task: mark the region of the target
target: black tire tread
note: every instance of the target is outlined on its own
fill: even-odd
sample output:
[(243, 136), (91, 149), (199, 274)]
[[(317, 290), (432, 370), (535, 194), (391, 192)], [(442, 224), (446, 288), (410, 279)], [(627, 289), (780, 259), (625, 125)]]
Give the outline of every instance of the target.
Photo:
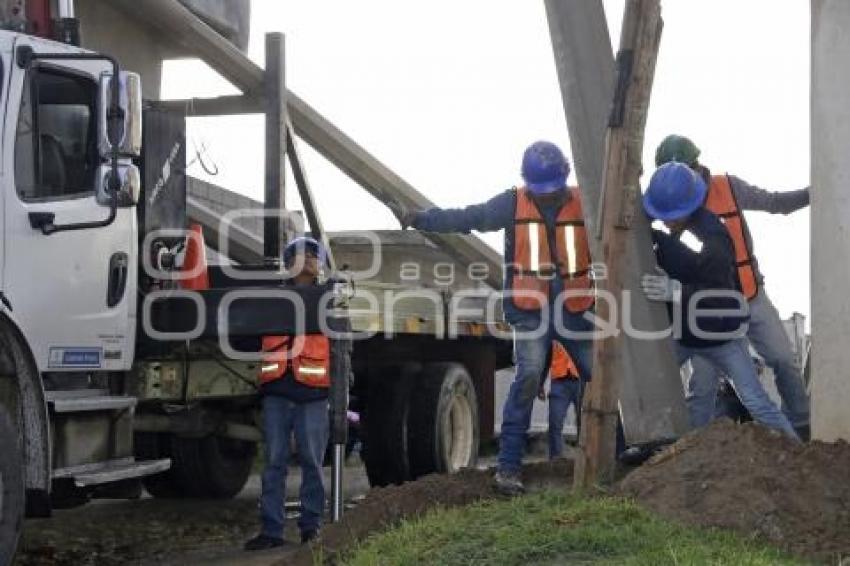
[(383, 486), (402, 483), (411, 479), (408, 451), (408, 416), (410, 409), (410, 392), (420, 368), (416, 363), (401, 367), (387, 367), (369, 379), (368, 402), (363, 417), (364, 442), (363, 457), (370, 486)]
[(0, 517), (0, 565), (10, 564), (15, 553), (22, 528), (25, 506), (24, 494), (23, 465), (19, 434), (17, 429), (5, 406), (0, 405), (0, 466), (3, 476), (3, 508)]

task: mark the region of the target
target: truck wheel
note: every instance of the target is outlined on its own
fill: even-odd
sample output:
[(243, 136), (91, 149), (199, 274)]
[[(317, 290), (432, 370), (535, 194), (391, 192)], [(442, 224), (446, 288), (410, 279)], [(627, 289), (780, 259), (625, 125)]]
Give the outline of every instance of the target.
[(241, 491), (250, 476), (256, 452), (256, 443), (229, 439), (211, 435), (201, 438), (183, 438), (175, 436), (172, 439), (172, 467), (177, 483), (185, 496), (199, 498), (209, 497), (222, 499), (231, 498)]
[[(136, 457), (141, 460), (148, 460), (164, 458), (171, 458), (171, 452), (170, 448), (171, 438), (168, 433), (137, 432), (134, 436), (134, 445)], [(142, 483), (146, 490), (152, 497), (165, 499), (178, 498), (183, 494), (181, 488), (176, 479), (173, 470), (170, 469), (161, 473), (142, 478)], [(172, 460), (172, 468), (174, 464)]]
[(205, 494), (210, 497), (220, 499), (228, 499), (237, 495), (244, 487), (251, 473), (256, 455), (256, 443), (217, 436), (209, 436), (199, 440), (202, 462), (205, 472), (204, 478)]
[(477, 462), (479, 439), (479, 421), (477, 400), (473, 383), (468, 372), (460, 363), (429, 363), (416, 381), (412, 394), (409, 427), (409, 451), (411, 475), (415, 478), (431, 473), (453, 473), (463, 468), (474, 466)]
[(0, 463), (0, 565), (11, 564), (17, 545), (23, 523), (24, 505), (23, 464), (18, 431), (5, 407), (0, 404)]
[(370, 486), (384, 486), (392, 484), (400, 484), (410, 479), (408, 448), (408, 415), (410, 411), (410, 394), (415, 375), (420, 370), (418, 366), (411, 365), (402, 368), (396, 367), (386, 368), (379, 373), (369, 377), (368, 388), (368, 399), (363, 415), (363, 458)]

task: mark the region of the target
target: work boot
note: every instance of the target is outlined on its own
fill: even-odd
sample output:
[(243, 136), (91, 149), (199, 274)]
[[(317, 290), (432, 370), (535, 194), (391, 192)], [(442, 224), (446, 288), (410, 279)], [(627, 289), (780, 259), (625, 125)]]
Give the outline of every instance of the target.
[(301, 543), (306, 544), (313, 540), (317, 538), (319, 534), (318, 530), (307, 530), (301, 532)]
[(494, 478), (497, 491), (503, 495), (510, 496), (514, 496), (522, 494), (526, 491), (521, 480), (521, 476), (519, 471), (513, 471), (497, 470)]
[(265, 534), (260, 534), (245, 543), (244, 548), (245, 551), (250, 551), (265, 550), (285, 545), (284, 544), (284, 540), (280, 538), (272, 537)]

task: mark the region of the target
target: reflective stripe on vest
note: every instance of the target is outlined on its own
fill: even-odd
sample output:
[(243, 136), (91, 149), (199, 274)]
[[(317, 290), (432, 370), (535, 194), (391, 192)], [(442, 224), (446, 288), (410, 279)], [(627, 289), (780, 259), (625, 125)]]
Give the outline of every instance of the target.
[(563, 378), (578, 379), (578, 371), (572, 359), (564, 347), (560, 342), (553, 342), (552, 351), (552, 360), (550, 368), (550, 375), (552, 380), (565, 379)]
[(719, 217), (726, 228), (733, 242), (736, 263), (741, 291), (749, 301), (758, 294), (758, 286), (753, 265), (753, 254), (747, 243), (745, 235), (745, 220), (735, 198), (728, 176), (724, 174), (712, 176), (706, 201), (705, 207)]
[(322, 334), (312, 334), (304, 336), (298, 336), (293, 340), (288, 336), (265, 336), (262, 340), (263, 355), (260, 370), (260, 383), (266, 383), (284, 377), (291, 363), (292, 374), (298, 382), (310, 387), (323, 388), (328, 388), (330, 384), (330, 340)]
[(509, 277), (513, 303), (518, 308), (525, 310), (539, 310), (548, 300), (550, 283), (553, 277), (561, 277), (565, 291), (576, 291), (565, 299), (568, 311), (575, 313), (582, 312), (591, 307), (594, 301), (592, 281), (589, 274), (590, 256), (578, 188), (570, 187), (570, 196), (558, 212), (555, 224), (555, 239), (554, 246), (550, 243), (544, 220), (526, 187), (516, 190), (517, 200), (513, 231), (514, 237), (514, 255)]

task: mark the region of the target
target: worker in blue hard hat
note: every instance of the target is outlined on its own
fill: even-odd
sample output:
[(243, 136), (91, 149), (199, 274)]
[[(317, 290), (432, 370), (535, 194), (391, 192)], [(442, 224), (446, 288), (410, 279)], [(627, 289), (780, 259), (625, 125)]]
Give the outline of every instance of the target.
[[(322, 477), (322, 465), (329, 434), (328, 395), (330, 384), (330, 342), (324, 334), (307, 334), (296, 336), (264, 336), (262, 340), (263, 358), (259, 373), (262, 401), (265, 457), (260, 504), (262, 531), (244, 544), (245, 551), (262, 550), (283, 545), (284, 502), (285, 488), (290, 451), (290, 439), (294, 435), (301, 472), (300, 505), (301, 511), (298, 523), (303, 544), (316, 537), (320, 528), (325, 504), (325, 490)], [(287, 285), (317, 285), (327, 262), (327, 253), (322, 244), (310, 237), (300, 237), (288, 242), (283, 251), (283, 262), (289, 276)]]
[(410, 226), (423, 231), (468, 233), (472, 230), (485, 231), (506, 230), (503, 313), (515, 332), (516, 374), (503, 409), (498, 466), (495, 479), (498, 490), (513, 495), (524, 490), (520, 471), (533, 404), (553, 339), (562, 343), (575, 363), (582, 381), (590, 378), (592, 342), (588, 339), (580, 339), (573, 333), (590, 331), (593, 327), (583, 314), (594, 305), (593, 282), (590, 275), (590, 256), (585, 229), (579, 188), (566, 185), (571, 166), (560, 149), (552, 142), (538, 141), (524, 151), (521, 168), (523, 184), (501, 193), (486, 202), (459, 209), (432, 209), (424, 211), (411, 211), (394, 203), (388, 204), (404, 228)]
[[(712, 175), (708, 168), (699, 162), (700, 150), (689, 138), (678, 135), (668, 135), (656, 150), (656, 166), (673, 161), (686, 164), (703, 178), (708, 186), (705, 207), (719, 216), (732, 239), (736, 255), (737, 270), (742, 292), (748, 298), (751, 316), (747, 335), (755, 350), (773, 370), (777, 390), (782, 400), (782, 409), (800, 435), (806, 439), (809, 435), (809, 403), (800, 368), (777, 310), (764, 289), (764, 279), (753, 251), (753, 241), (743, 214), (744, 210), (761, 211), (773, 214), (788, 214), (809, 205), (809, 188), (783, 192), (768, 191), (752, 185), (731, 174)], [(688, 400), (693, 409), (694, 424), (700, 426), (707, 423), (713, 416), (716, 397), (714, 370), (703, 357), (697, 356), (692, 360), (693, 372), (688, 384)]]
[(673, 162), (658, 167), (643, 198), (644, 209), (651, 218), (662, 221), (669, 231), (653, 230), (658, 262), (661, 268), (658, 273), (644, 275), (641, 282), (643, 291), (649, 300), (667, 302), (675, 319), (683, 322), (676, 344), (679, 363), (683, 364), (699, 354), (732, 382), (742, 402), (754, 419), (764, 425), (781, 431), (793, 438), (798, 438), (788, 419), (770, 399), (759, 381), (756, 368), (749, 353), (746, 332), (748, 317), (747, 300), (741, 292), (732, 240), (718, 217), (703, 206), (707, 190), (704, 180), (685, 164)]

